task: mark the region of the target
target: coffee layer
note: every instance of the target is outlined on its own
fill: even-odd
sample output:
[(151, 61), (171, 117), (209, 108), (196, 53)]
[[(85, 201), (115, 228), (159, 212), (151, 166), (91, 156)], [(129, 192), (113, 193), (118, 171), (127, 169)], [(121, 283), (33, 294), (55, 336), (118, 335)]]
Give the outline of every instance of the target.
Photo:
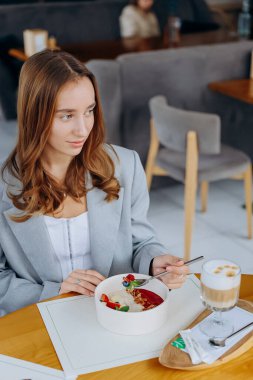
[(239, 291), (240, 286), (225, 290), (217, 290), (206, 286), (202, 283), (201, 282), (202, 296), (203, 300), (209, 305), (215, 307), (224, 308), (233, 306), (237, 301), (238, 297)]

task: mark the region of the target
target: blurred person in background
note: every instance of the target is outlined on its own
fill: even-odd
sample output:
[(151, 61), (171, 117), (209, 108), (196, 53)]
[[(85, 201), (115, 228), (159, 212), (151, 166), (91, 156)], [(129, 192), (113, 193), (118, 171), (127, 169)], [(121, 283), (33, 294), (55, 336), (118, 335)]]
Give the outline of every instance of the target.
[(158, 21), (156, 15), (151, 11), (154, 1), (152, 0), (131, 0), (129, 5), (124, 8), (120, 16), (120, 27), (121, 37), (123, 38), (138, 37), (142, 38), (155, 37), (160, 35), (160, 30)]

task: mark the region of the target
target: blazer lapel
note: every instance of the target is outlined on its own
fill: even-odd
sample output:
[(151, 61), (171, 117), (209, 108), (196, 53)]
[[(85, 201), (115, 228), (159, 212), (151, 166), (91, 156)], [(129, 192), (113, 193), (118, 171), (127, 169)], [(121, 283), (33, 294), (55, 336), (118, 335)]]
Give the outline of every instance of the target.
[(111, 266), (115, 249), (115, 248), (122, 211), (122, 204), (124, 192), (124, 188), (120, 188), (119, 198), (118, 200), (114, 200), (110, 202), (105, 201), (106, 193), (97, 188), (93, 188), (92, 190), (88, 191), (87, 196), (88, 215), (89, 221), (90, 233), (91, 253), (93, 262), (97, 271), (106, 276), (108, 276)]
[(59, 262), (54, 250), (44, 221), (42, 216), (35, 216), (24, 222), (20, 223), (15, 222), (10, 219), (10, 216), (16, 214), (20, 211), (13, 207), (3, 212), (9, 226), (30, 262), (42, 280), (43, 281), (48, 280), (57, 282), (62, 281), (62, 274)]

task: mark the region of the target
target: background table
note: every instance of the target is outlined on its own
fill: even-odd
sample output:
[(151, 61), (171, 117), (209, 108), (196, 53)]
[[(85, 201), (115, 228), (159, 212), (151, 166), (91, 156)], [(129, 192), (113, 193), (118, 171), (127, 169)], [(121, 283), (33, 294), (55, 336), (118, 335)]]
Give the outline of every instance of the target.
[(229, 97), (234, 98), (243, 102), (250, 103), (248, 104), (253, 104), (253, 79), (240, 79), (236, 80), (230, 80), (215, 82), (213, 82), (208, 85), (209, 89), (222, 94)]
[[(0, 318), (0, 353), (47, 366), (58, 369), (62, 369), (37, 307), (36, 305), (32, 305)], [(219, 378), (221, 374), (226, 379), (230, 379), (243, 380), (252, 378), (253, 370), (253, 348), (233, 361), (216, 368), (199, 371), (182, 371), (169, 369), (164, 367), (159, 364), (158, 359), (153, 359), (122, 366), (85, 375), (79, 376), (77, 380), (112, 380), (117, 379), (154, 380), (182, 380), (215, 380)], [(253, 301), (253, 276), (249, 275), (243, 275), (241, 288), (240, 297), (246, 299)], [(190, 299), (188, 304), (183, 307), (190, 307)], [(77, 294), (71, 293), (72, 296)], [(61, 296), (55, 298), (63, 298)]]
[[(61, 49), (66, 51), (72, 54), (82, 61), (85, 62), (92, 59), (114, 59), (120, 55), (125, 53), (149, 51), (172, 48), (176, 47), (178, 48), (182, 47), (195, 46), (206, 44), (211, 44), (231, 42), (240, 40), (238, 36), (226, 30), (219, 30), (215, 31), (210, 31), (198, 33), (182, 34), (180, 41), (176, 46), (170, 43), (170, 41), (166, 37), (138, 38), (128, 38), (116, 40), (97, 41), (89, 42), (80, 42), (68, 44), (59, 44)], [(18, 49), (10, 49), (9, 52), (10, 55), (23, 61), (27, 59), (23, 51)]]

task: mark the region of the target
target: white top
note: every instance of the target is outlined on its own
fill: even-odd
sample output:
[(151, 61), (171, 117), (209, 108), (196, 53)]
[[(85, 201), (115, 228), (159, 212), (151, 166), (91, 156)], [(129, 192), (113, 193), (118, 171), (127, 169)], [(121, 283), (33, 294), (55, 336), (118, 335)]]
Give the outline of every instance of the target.
[(125, 38), (126, 37), (140, 37), (145, 38), (159, 36), (160, 34), (160, 30), (158, 22), (156, 15), (152, 12), (145, 13), (133, 5), (127, 5), (123, 10), (120, 16), (120, 25), (121, 37)]
[(88, 212), (85, 212), (76, 217), (70, 218), (55, 218), (50, 216), (44, 215), (44, 219), (50, 236), (53, 247), (58, 258), (59, 259), (62, 271), (63, 279), (66, 279), (71, 272), (76, 269), (90, 269), (93, 267), (90, 249), (90, 238), (88, 218)]

